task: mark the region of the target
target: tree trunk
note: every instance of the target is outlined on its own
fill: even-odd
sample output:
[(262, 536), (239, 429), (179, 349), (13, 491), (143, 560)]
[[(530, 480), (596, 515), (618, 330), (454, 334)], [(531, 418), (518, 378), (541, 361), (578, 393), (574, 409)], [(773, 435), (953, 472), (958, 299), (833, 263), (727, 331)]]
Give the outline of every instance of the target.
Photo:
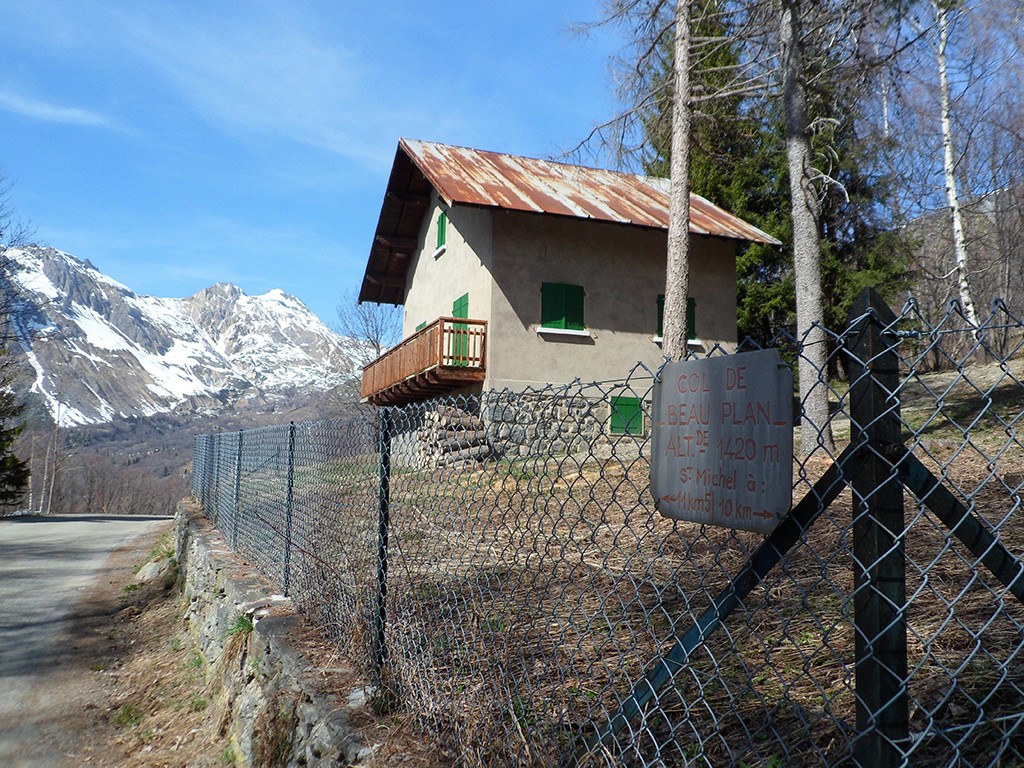
[(688, 331), (686, 317), (688, 290), (690, 243), (690, 141), (692, 113), (690, 75), (690, 34), (689, 1), (677, 0), (675, 12), (673, 112), (670, 172), (670, 203), (665, 295), (663, 321), (663, 349), (665, 356), (673, 360), (684, 360), (686, 355)]
[[(52, 437), (52, 455), (53, 457), (49, 482), (49, 487), (47, 492), (45, 509), (42, 511), (48, 515), (52, 512), (52, 507), (53, 497), (55, 490), (56, 479), (59, 467), (58, 445), (59, 439), (59, 429), (58, 422), (55, 422)], [(59, 418), (59, 408), (58, 413), (54, 418)]]
[(30, 455), (28, 460), (30, 469), (27, 488), (28, 500), (28, 511), (35, 511), (34, 503), (33, 482), (33, 478), (35, 474), (34, 456), (35, 450), (35, 435), (30, 440)]
[(812, 148), (804, 75), (804, 59), (801, 35), (801, 0), (783, 0), (780, 28), (780, 40), (788, 167), (790, 179), (797, 319), (797, 337), (803, 343), (798, 366), (799, 391), (802, 406), (801, 451), (807, 456), (819, 448), (834, 452), (834, 443), (829, 422), (826, 337), (821, 323), (823, 319), (819, 243), (820, 203), (813, 181)]
[(45, 513), (46, 498), (50, 467), (50, 460), (49, 437), (47, 436), (44, 446), (44, 462), (42, 479), (40, 485), (39, 513)]
[(975, 327), (978, 323), (968, 273), (968, 259), (966, 238), (956, 179), (956, 165), (954, 153), (951, 120), (951, 98), (946, 55), (950, 25), (947, 4), (941, 1), (934, 4), (939, 35), (937, 51), (937, 63), (940, 81), (941, 121), (945, 185), (952, 223), (955, 271), (957, 275), (960, 300), (966, 319)]

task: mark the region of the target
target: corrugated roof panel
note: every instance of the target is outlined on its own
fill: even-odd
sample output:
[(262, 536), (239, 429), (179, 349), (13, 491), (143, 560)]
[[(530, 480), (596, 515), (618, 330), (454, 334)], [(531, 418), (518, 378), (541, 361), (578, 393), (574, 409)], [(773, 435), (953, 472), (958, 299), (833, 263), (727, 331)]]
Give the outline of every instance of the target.
[[(669, 215), (668, 180), (428, 142), (402, 139), (395, 157), (359, 297), (360, 301), (403, 303), (404, 285), (412, 254), (400, 243), (417, 239), (432, 187), (447, 202), (667, 229)], [(691, 195), (691, 231), (697, 234), (777, 244), (774, 238), (697, 195)]]
[[(667, 180), (415, 140), (402, 139), (400, 146), (446, 200), (450, 202), (590, 219), (657, 228), (667, 228), (669, 211)], [(699, 234), (777, 244), (776, 239), (697, 195), (691, 195), (691, 231)]]

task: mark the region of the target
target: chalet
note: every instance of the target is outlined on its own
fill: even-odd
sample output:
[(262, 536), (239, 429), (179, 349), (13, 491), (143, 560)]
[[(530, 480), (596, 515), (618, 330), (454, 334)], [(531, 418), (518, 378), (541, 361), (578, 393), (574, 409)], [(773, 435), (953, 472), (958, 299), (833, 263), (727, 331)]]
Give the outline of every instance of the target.
[[(576, 380), (591, 381), (622, 377), (640, 360), (653, 367), (661, 361), (661, 328), (667, 243), (668, 180), (406, 139), (398, 144), (358, 300), (404, 305), (404, 341), (363, 369), (362, 397), (381, 406), (421, 401), (442, 393), (527, 388)], [(694, 194), (691, 214), (692, 250), (688, 310), (691, 345), (697, 350), (736, 347), (736, 256), (741, 241), (776, 242), (772, 237)]]

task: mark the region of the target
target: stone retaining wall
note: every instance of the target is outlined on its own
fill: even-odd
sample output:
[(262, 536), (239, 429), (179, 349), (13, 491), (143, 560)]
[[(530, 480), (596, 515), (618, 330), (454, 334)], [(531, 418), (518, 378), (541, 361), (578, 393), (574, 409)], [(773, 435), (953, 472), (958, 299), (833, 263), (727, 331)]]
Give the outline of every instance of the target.
[[(190, 633), (205, 660), (215, 699), (210, 711), (227, 730), (238, 764), (246, 766), (355, 766), (373, 755), (350, 724), (351, 715), (366, 703), (366, 691), (357, 687), (345, 702), (319, 690), (327, 674), (336, 678), (339, 670), (320, 668), (302, 653), (295, 636), (301, 622), (289, 599), (274, 594), (271, 586), (239, 560), (196, 508), (183, 502), (178, 509), (176, 523), (177, 558), (188, 604), (185, 619)], [(350, 680), (351, 670), (339, 671)]]

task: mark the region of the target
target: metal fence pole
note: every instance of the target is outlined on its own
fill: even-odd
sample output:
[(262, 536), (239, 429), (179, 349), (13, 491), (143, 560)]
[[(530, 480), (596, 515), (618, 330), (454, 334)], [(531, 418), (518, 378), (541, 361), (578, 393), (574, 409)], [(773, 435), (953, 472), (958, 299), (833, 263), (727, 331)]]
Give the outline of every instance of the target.
[(214, 437), (214, 497), (213, 501), (214, 517), (214, 524), (219, 527), (221, 520), (220, 507), (220, 490), (221, 458), (221, 453), (222, 433), (217, 433)]
[(904, 537), (905, 526), (902, 485), (891, 460), (902, 450), (900, 404), (898, 399), (899, 371), (895, 337), (885, 332), (897, 319), (875, 290), (868, 288), (859, 296), (852, 309), (845, 360), (850, 386), (851, 444), (858, 449), (863, 468), (852, 477), (854, 578), (855, 674), (858, 735), (854, 745), (854, 763), (864, 768), (886, 768), (903, 765), (909, 742), (907, 689), (906, 588)]
[(209, 516), (212, 513), (215, 517), (215, 511), (212, 509), (211, 500), (213, 493), (213, 436), (208, 434), (205, 438), (204, 463), (204, 484), (202, 502), (204, 508)]
[(289, 596), (291, 560), (292, 536), (293, 502), (295, 441), (295, 423), (290, 421), (288, 431), (288, 455), (285, 512), (285, 545), (283, 569), (283, 596)]
[(241, 472), (243, 437), (243, 431), (239, 429), (237, 440), (236, 460), (234, 474), (234, 516), (232, 530), (232, 548), (237, 550), (240, 519), (240, 488)]
[(387, 651), (385, 637), (389, 524), (392, 416), (390, 408), (382, 408), (380, 412), (380, 432), (379, 436), (380, 466), (378, 502), (378, 563), (374, 642), (373, 653), (375, 667), (379, 675), (387, 659)]
[(202, 437), (197, 435), (193, 439), (192, 475), (190, 480), (190, 493), (193, 498), (199, 499), (199, 493), (198, 480), (200, 476), (199, 469), (199, 447)]

